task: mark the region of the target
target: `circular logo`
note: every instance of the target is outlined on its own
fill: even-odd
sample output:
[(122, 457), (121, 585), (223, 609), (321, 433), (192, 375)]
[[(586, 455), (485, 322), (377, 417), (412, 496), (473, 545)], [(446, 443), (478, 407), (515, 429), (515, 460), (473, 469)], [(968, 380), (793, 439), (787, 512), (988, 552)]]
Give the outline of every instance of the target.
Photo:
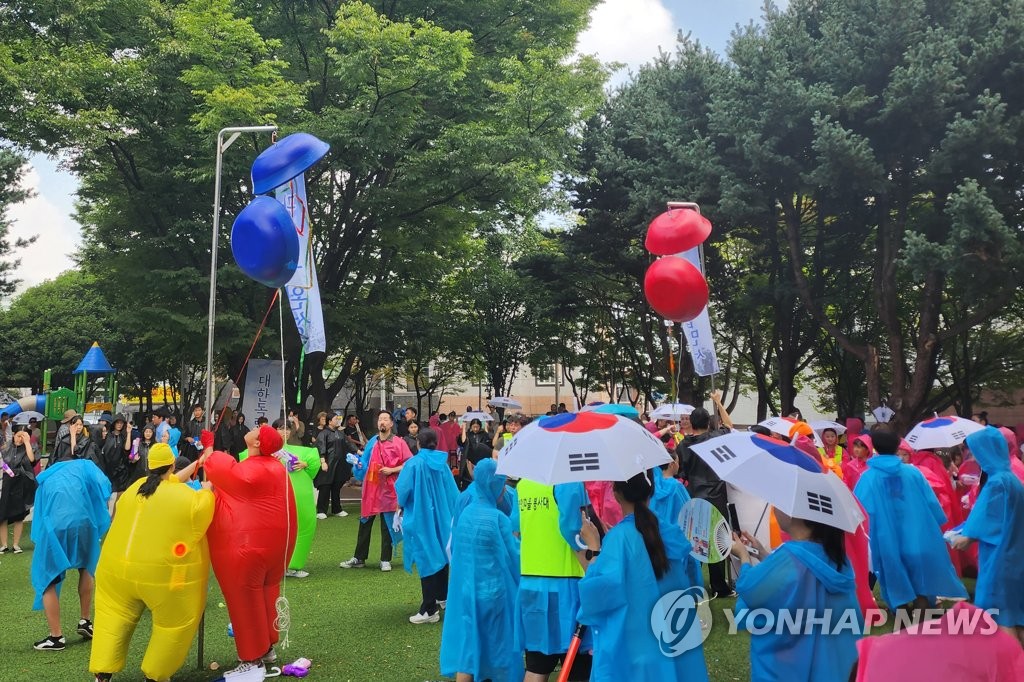
[(652, 631), (658, 640), (661, 653), (668, 657), (676, 657), (701, 645), (710, 633), (712, 621), (712, 614), (708, 604), (708, 596), (703, 587), (692, 587), (685, 590), (678, 590), (670, 592), (661, 597), (652, 610), (650, 620)]

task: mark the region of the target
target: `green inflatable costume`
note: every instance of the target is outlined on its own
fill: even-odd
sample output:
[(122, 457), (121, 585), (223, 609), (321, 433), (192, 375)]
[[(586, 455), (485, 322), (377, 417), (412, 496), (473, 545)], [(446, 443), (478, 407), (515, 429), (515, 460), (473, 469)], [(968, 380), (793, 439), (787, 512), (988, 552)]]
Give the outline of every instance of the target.
[[(316, 512), (313, 480), (320, 469), (320, 457), (316, 448), (291, 445), (287, 444), (284, 449), (306, 464), (305, 468), (290, 472), (290, 477), (296, 503), (297, 527), (297, 536), (294, 549), (288, 565), (289, 570), (302, 570), (307, 561), (316, 527)], [(239, 454), (239, 460), (245, 460), (247, 456), (247, 449)]]

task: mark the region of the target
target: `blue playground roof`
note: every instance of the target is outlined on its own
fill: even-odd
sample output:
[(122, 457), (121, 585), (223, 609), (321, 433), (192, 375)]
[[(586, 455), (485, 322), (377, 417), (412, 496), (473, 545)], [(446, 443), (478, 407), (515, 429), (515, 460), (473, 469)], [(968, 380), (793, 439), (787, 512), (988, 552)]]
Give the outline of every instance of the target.
[(98, 343), (94, 342), (92, 346), (83, 358), (72, 374), (77, 374), (85, 372), (96, 374), (108, 374), (116, 371), (109, 363)]

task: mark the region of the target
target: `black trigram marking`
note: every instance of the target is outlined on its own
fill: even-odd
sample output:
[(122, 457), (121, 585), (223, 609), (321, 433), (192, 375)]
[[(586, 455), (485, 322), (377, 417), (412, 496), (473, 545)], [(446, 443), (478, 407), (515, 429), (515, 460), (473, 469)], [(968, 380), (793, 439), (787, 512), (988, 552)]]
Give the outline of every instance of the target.
[(959, 430), (952, 432), (952, 436), (957, 439), (965, 439), (967, 435), (964, 431), (960, 430)]
[(568, 455), (569, 461), (569, 467), (571, 472), (591, 471), (595, 471), (600, 469), (599, 458), (598, 453), (571, 453)]
[(910, 434), (907, 438), (908, 443), (913, 444), (918, 440), (918, 434)]
[(807, 492), (809, 510), (831, 515), (833, 515), (833, 506), (831, 498), (825, 495), (812, 492)]
[(736, 458), (738, 456), (727, 446), (724, 445), (711, 449), (711, 453), (721, 464), (729, 460)]

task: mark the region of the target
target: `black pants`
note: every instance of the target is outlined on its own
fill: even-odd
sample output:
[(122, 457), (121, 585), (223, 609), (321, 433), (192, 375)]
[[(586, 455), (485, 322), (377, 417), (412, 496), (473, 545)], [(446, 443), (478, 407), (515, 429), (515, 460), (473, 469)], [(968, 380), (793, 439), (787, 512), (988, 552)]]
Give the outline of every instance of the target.
[(710, 564), (709, 563), (708, 568), (711, 592), (714, 594), (728, 594), (733, 590), (726, 578), (726, 566), (728, 560)]
[(340, 496), (343, 482), (339, 482), (316, 487), (318, 492), (316, 509), (318, 513), (328, 514), (328, 505), (330, 505), (330, 514), (337, 514), (342, 510)]
[(448, 590), (449, 566), (445, 564), (445, 567), (432, 575), (421, 578), (421, 586), (423, 599), (418, 613), (426, 613), (431, 616), (439, 610), (438, 602), (447, 600)]
[(360, 522), (358, 531), (357, 542), (354, 554), (355, 558), (365, 562), (368, 559), (372, 528), (375, 518), (380, 517), (381, 545), (381, 562), (385, 561), (390, 562), (392, 558), (392, 543), (390, 531), (383, 514), (367, 518), (365, 522)]

